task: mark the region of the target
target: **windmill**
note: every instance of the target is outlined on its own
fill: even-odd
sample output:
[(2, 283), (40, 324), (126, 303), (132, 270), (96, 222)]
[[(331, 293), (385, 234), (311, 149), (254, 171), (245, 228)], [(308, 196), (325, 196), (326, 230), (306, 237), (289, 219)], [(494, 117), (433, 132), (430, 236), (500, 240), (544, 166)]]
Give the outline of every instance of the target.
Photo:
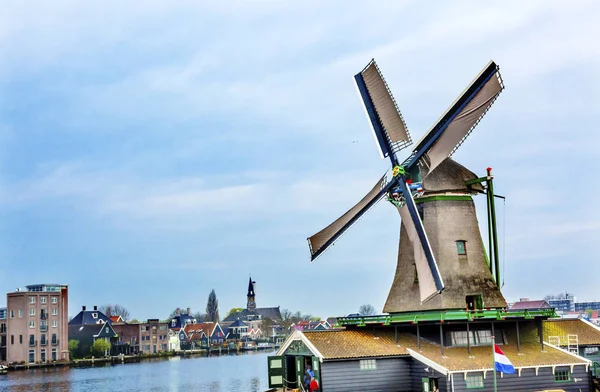
[[(384, 197), (398, 208), (401, 219), (400, 244), (396, 274), (384, 310), (388, 313), (423, 310), (460, 308), (475, 300), (490, 307), (507, 307), (498, 287), (499, 271), (486, 256), (471, 195), (485, 192), (484, 182), (491, 180), (491, 171), (482, 179), (450, 157), (471, 133), (504, 88), (498, 66), (491, 60), (434, 125), (417, 143), (406, 159), (400, 162), (397, 153), (413, 144), (408, 129), (393, 97), (376, 63), (373, 59), (365, 68), (354, 77), (382, 159), (389, 158), (392, 168), (391, 177), (387, 172), (360, 201), (338, 219), (308, 239), (312, 262), (325, 251), (362, 216)], [(468, 256), (466, 250), (467, 243), (469, 248)]]

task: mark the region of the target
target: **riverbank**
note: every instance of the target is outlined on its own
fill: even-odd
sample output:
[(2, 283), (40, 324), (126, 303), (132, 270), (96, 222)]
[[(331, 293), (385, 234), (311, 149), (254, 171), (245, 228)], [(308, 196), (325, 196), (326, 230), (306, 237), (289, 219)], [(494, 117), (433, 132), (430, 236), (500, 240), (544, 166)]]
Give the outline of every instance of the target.
[(229, 348), (207, 349), (199, 349), (163, 352), (154, 354), (132, 355), (123, 355), (107, 357), (77, 359), (70, 361), (59, 361), (43, 363), (19, 364), (6, 365), (9, 371), (15, 371), (42, 368), (63, 367), (81, 367), (104, 366), (111, 364), (117, 364), (136, 363), (151, 359), (166, 358), (177, 356), (183, 357), (194, 356), (203, 356), (240, 353), (247, 351), (259, 351), (255, 349), (251, 350), (245, 350), (238, 348)]

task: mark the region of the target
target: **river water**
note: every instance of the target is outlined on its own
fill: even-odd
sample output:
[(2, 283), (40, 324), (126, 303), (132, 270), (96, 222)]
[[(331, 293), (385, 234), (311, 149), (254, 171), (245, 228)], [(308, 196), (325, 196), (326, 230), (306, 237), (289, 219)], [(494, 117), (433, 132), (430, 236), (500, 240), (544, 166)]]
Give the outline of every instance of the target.
[(0, 391), (5, 392), (86, 392), (111, 391), (187, 392), (198, 391), (221, 392), (262, 392), (268, 389), (267, 380), (267, 356), (274, 352), (256, 352), (206, 357), (190, 357), (186, 358), (174, 357), (163, 359), (146, 360), (139, 363), (113, 365), (85, 368), (74, 368), (62, 367), (9, 372), (8, 375), (0, 375)]

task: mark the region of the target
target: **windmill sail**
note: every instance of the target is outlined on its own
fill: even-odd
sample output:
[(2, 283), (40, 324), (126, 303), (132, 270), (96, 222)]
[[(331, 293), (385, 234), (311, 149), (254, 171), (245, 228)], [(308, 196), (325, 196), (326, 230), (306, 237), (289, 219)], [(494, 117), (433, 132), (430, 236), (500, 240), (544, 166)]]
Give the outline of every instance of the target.
[(387, 191), (387, 177), (385, 174), (366, 195), (354, 206), (339, 218), (319, 232), (308, 238), (309, 246), (311, 253), (311, 260), (314, 260), (331, 245), (365, 213), (378, 202)]
[(399, 184), (402, 188), (402, 192), (406, 203), (399, 209), (402, 222), (413, 247), (414, 257), (419, 284), (421, 303), (426, 302), (444, 289), (444, 285), (432, 250), (421, 220), (418, 214), (415, 202), (410, 191), (404, 181), (400, 180)]
[(404, 120), (390, 91), (381, 73), (373, 59), (359, 74), (355, 75), (355, 79), (376, 139), (378, 143), (382, 157), (389, 156), (407, 146), (412, 142)]
[(494, 102), (503, 89), (499, 72), (497, 65), (492, 61), (486, 67), (475, 79), (444, 114), (441, 118), (419, 142), (413, 153), (413, 160), (410, 164), (415, 163), (414, 159), (418, 160), (423, 177), (434, 170), (442, 161), (454, 153), (469, 135)]

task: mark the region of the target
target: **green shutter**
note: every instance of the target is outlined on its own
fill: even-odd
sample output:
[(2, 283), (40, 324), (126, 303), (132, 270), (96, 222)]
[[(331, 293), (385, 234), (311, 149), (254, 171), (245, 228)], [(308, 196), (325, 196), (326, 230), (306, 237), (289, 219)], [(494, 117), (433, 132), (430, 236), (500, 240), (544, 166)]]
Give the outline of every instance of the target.
[(268, 356), (268, 379), (269, 388), (283, 387), (283, 383), (285, 374), (285, 356)]

